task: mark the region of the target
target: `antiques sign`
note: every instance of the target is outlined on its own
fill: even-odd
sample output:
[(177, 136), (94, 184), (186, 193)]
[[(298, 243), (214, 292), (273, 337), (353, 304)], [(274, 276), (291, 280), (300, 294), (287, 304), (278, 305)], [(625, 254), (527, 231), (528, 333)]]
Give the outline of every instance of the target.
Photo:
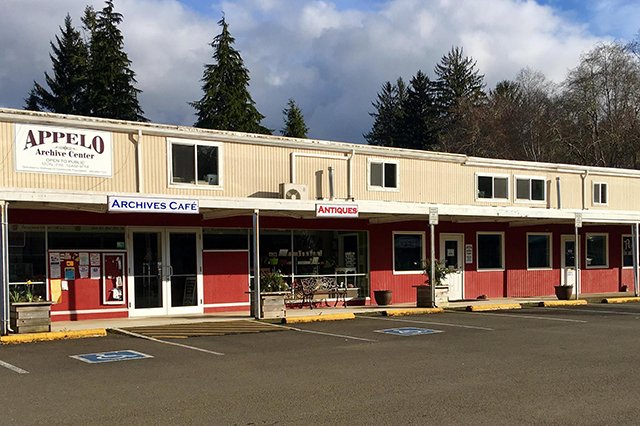
[(112, 176), (112, 153), (111, 134), (107, 132), (38, 125), (15, 124), (15, 165), (16, 171), (110, 177)]

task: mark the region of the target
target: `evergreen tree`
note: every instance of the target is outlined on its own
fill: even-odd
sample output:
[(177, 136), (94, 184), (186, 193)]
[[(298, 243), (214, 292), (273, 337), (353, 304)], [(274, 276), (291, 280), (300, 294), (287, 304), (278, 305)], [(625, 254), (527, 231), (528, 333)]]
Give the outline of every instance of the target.
[(45, 80), (49, 91), (34, 81), (34, 87), (29, 96), (29, 103), (31, 107), (37, 106), (38, 110), (42, 109), (56, 113), (85, 115), (89, 113), (86, 98), (88, 55), (87, 47), (83, 41), (80, 34), (72, 25), (71, 17), (67, 14), (64, 24), (64, 28), (60, 27), (61, 37), (56, 36), (56, 43), (50, 42), (52, 53), (50, 57), (53, 67), (53, 78), (45, 71)]
[(96, 13), (91, 7), (87, 7), (82, 21), (90, 34), (89, 63), (89, 74), (87, 90), (88, 97), (91, 107), (91, 115), (99, 117), (138, 121), (146, 121), (138, 101), (138, 95), (142, 92), (134, 86), (136, 82), (135, 73), (130, 69), (131, 63), (123, 49), (123, 37), (118, 27), (122, 20), (122, 15), (114, 11), (113, 0), (106, 0), (104, 9)]
[(435, 66), (435, 72), (437, 79), (435, 83), (436, 105), (439, 117), (439, 123), (438, 140), (440, 144), (440, 149), (450, 152), (465, 152), (472, 155), (476, 154), (476, 143), (471, 144), (471, 152), (469, 152), (469, 141), (475, 140), (477, 129), (474, 117), (477, 113), (476, 109), (485, 103), (486, 95), (483, 90), (484, 86), (484, 76), (479, 74), (474, 60), (464, 56), (462, 48), (455, 47), (442, 57), (440, 63)]
[(249, 71), (245, 68), (240, 53), (233, 46), (235, 40), (231, 35), (224, 17), (217, 23), (222, 27), (222, 31), (213, 40), (211, 44), (214, 50), (213, 57), (215, 64), (206, 64), (203, 76), (203, 96), (200, 100), (190, 103), (196, 110), (197, 119), (195, 127), (256, 133), (272, 134), (270, 130), (264, 127), (260, 123), (264, 116), (259, 113), (248, 90), (249, 80)]
[(37, 95), (35, 87), (33, 88), (32, 88), (28, 96), (25, 100), (25, 105), (24, 109), (26, 110), (35, 111), (41, 111), (39, 98)]
[(405, 135), (402, 147), (414, 149), (434, 149), (437, 142), (438, 123), (437, 118), (436, 99), (434, 91), (434, 86), (430, 79), (420, 69), (411, 80), (404, 105), (404, 122), (403, 131)]
[(282, 136), (300, 138), (307, 138), (308, 127), (306, 125), (303, 114), (299, 107), (296, 104), (294, 100), (290, 98), (288, 101), (287, 107), (283, 111), (285, 122), (285, 124), (281, 131)]
[(464, 56), (462, 48), (454, 47), (445, 55), (441, 59), (440, 63), (435, 66), (435, 72), (437, 79), (435, 84), (438, 106), (444, 114), (453, 109), (461, 103), (465, 102), (472, 105), (477, 105), (483, 103), (486, 97), (483, 90), (484, 86), (484, 76), (479, 74), (479, 72), (476, 68), (476, 62), (472, 59)]
[(407, 89), (402, 77), (398, 79), (395, 85), (388, 81), (383, 86), (377, 96), (377, 100), (371, 103), (376, 111), (368, 114), (374, 118), (374, 122), (371, 131), (363, 135), (369, 144), (373, 145), (388, 146), (403, 146), (405, 138), (402, 132), (404, 123), (404, 105), (406, 101)]

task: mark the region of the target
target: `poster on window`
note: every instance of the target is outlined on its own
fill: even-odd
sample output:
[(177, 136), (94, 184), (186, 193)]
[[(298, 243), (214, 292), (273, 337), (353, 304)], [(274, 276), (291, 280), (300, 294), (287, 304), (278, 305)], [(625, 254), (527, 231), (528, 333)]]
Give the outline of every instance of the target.
[(112, 157), (111, 134), (108, 132), (52, 126), (27, 124), (15, 124), (15, 163), (16, 171), (23, 172), (46, 173), (112, 177)]

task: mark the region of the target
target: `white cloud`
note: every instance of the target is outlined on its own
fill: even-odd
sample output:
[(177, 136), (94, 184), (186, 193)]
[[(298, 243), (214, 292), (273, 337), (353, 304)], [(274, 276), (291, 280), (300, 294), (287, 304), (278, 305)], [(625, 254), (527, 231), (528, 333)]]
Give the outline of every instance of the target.
[[(250, 89), (258, 108), (266, 117), (263, 124), (274, 129), (282, 128), (282, 110), (288, 98), (294, 98), (304, 111), (311, 137), (359, 142), (370, 127), (371, 104), (384, 81), (402, 77), (408, 80), (419, 68), (431, 75), (435, 64), (453, 46), (462, 46), (476, 61), (490, 88), (501, 79), (513, 79), (520, 69), (527, 66), (541, 71), (552, 80), (563, 80), (567, 70), (576, 65), (580, 54), (590, 49), (599, 39), (589, 34), (586, 26), (569, 22), (551, 8), (532, 1), (510, 0), (402, 0), (379, 2), (370, 11), (364, 8), (350, 9), (331, 1), (247, 0), (210, 2), (211, 15), (200, 15), (177, 0), (115, 0), (115, 9), (125, 17), (121, 27), (125, 40), (125, 47), (142, 90), (141, 103), (147, 117), (156, 122), (192, 125), (194, 119), (193, 110), (187, 103), (200, 98), (203, 64), (212, 62), (210, 42), (220, 30), (216, 23), (222, 10), (252, 78)], [(0, 105), (21, 108), (34, 80), (43, 82), (43, 72), (50, 68), (49, 43), (57, 34), (68, 11), (78, 27), (85, 5), (89, 3), (99, 10), (104, 2), (96, 0), (3, 0), (3, 10), (0, 19)]]

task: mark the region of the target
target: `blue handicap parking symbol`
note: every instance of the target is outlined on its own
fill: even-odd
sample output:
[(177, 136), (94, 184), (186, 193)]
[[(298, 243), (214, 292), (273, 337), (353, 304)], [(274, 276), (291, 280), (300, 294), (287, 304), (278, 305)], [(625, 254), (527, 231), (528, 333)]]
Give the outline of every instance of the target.
[(441, 333), (443, 330), (436, 330), (423, 328), (411, 327), (403, 327), (399, 328), (396, 328), (380, 330), (376, 330), (376, 332), (384, 333), (389, 334), (401, 336), (412, 336), (426, 334), (430, 334)]
[(87, 363), (101, 363), (119, 361), (133, 360), (138, 359), (153, 358), (153, 356), (131, 350), (121, 350), (117, 351), (76, 355), (69, 356), (71, 357)]

